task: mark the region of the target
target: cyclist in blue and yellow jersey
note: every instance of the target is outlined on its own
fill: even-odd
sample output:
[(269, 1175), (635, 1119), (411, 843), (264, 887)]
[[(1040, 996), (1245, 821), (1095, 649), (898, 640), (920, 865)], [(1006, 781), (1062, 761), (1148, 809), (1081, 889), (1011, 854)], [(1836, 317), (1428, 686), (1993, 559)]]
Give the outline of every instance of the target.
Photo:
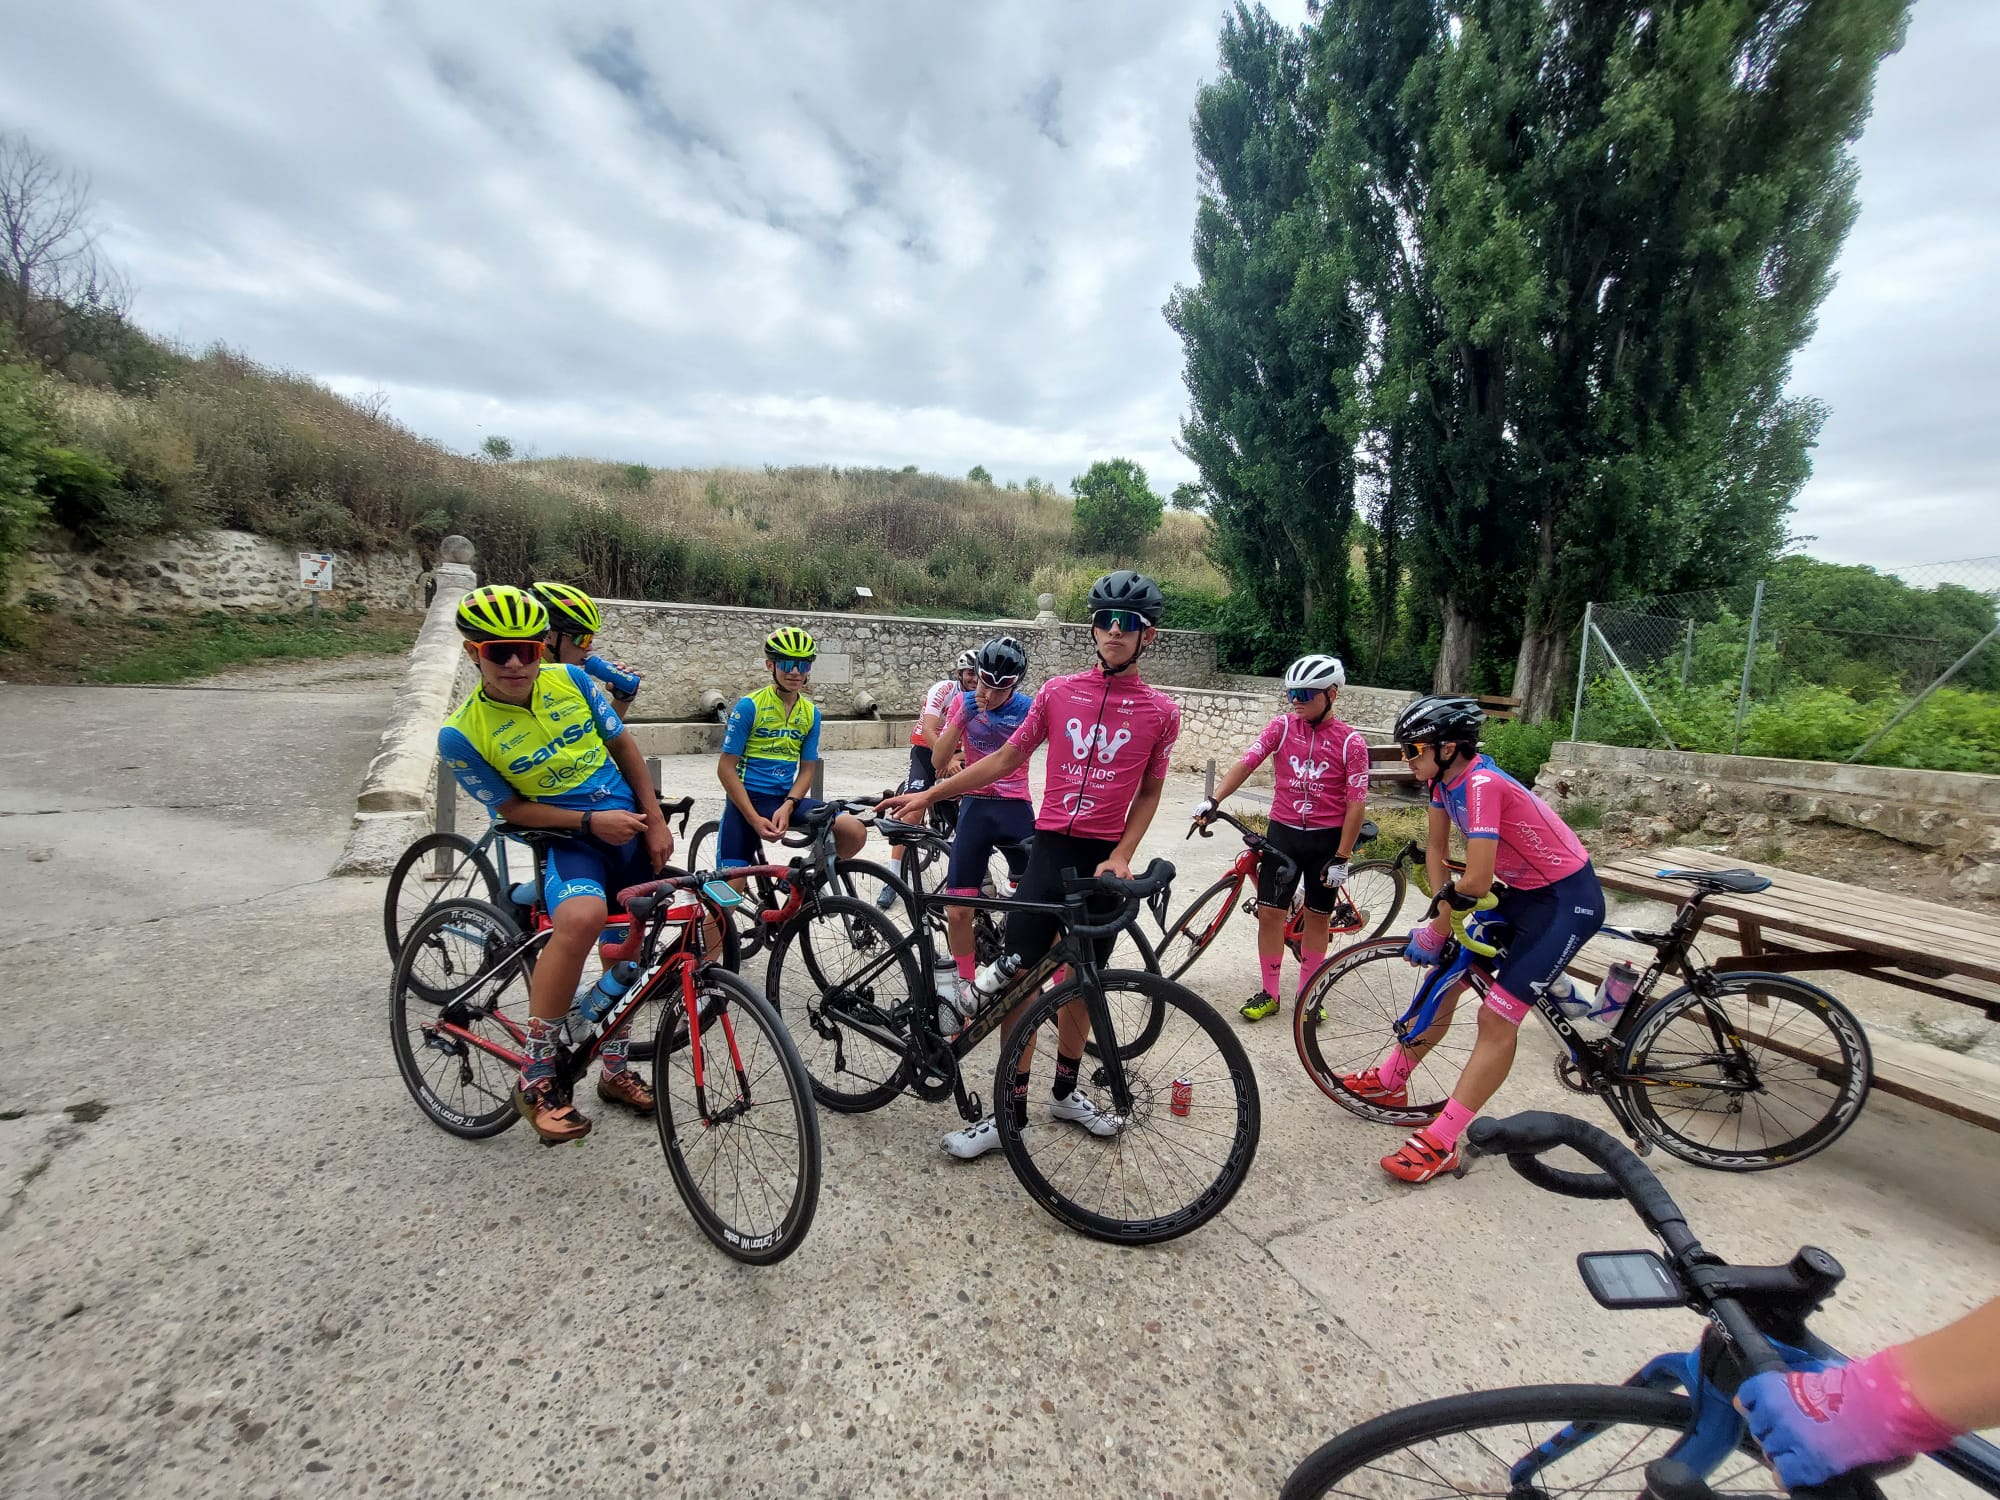
[[(717, 866), (725, 869), (750, 864), (757, 858), (759, 841), (776, 841), (787, 831), (796, 812), (818, 804), (807, 795), (819, 757), (820, 712), (806, 693), (817, 644), (811, 635), (796, 626), (774, 631), (763, 644), (772, 682), (740, 698), (727, 720), (717, 775), (727, 798), (717, 839)], [(843, 814), (835, 821), (835, 846), (839, 857), (852, 857), (866, 840), (866, 830), (855, 817)]]
[[(526, 1064), (514, 1094), (514, 1105), (545, 1143), (580, 1139), (592, 1126), (560, 1089), (553, 1074), (558, 1035), (591, 948), (603, 933), (611, 894), (654, 877), (671, 856), (674, 844), (637, 746), (610, 703), (581, 667), (544, 663), (550, 619), (539, 598), (512, 586), (487, 586), (468, 592), (457, 608), (457, 624), (481, 677), (480, 685), (438, 732), (439, 753), (468, 792), (497, 815), (524, 827), (574, 832), (575, 838), (552, 843), (541, 875), (543, 900), (554, 928), (531, 978)], [(626, 1064), (628, 1039), (622, 1033), (603, 1044), (599, 1097), (642, 1114), (654, 1111), (653, 1092)]]
[(603, 684), (615, 711), (622, 715), (627, 713), (643, 681), (642, 675), (634, 672), (622, 662), (613, 662), (591, 652), (602, 626), (602, 616), (594, 599), (586, 592), (561, 582), (537, 581), (529, 589), (546, 606), (551, 624), (551, 645), (559, 665), (580, 666), (590, 677)]

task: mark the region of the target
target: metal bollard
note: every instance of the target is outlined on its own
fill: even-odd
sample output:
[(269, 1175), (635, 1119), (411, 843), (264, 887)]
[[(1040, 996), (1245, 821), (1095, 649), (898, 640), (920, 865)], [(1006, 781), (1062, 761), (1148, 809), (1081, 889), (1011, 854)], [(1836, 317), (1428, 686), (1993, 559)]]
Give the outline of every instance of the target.
[[(455, 829), (457, 782), (441, 756), (437, 761), (435, 794), (434, 831), (440, 833), (454, 833)], [(448, 845), (441, 845), (435, 850), (431, 879), (440, 882), (449, 877), (455, 864)]]

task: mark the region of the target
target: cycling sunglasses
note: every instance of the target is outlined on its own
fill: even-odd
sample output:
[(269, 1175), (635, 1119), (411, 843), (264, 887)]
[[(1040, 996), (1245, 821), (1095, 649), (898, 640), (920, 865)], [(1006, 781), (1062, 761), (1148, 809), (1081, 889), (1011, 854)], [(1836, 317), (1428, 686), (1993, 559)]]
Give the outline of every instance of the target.
[(1298, 704), (1309, 703), (1324, 690), (1315, 688), (1295, 688), (1287, 690), (1287, 696), (1291, 702)]
[(518, 661), (531, 664), (539, 662), (548, 648), (544, 640), (538, 640), (484, 641), (475, 643), (479, 655), (483, 660), (498, 665), (509, 665)]
[(1095, 628), (1108, 630), (1114, 627), (1127, 634), (1139, 633), (1148, 624), (1140, 613), (1131, 610), (1101, 609), (1093, 614), (1092, 623)]
[(997, 689), (1014, 687), (1020, 680), (1019, 675), (1003, 676), (996, 676), (982, 669), (977, 674), (981, 683), (988, 687)]
[(1422, 743), (1398, 745), (1399, 753), (1406, 762), (1413, 761), (1425, 752), (1429, 747)]
[(580, 650), (589, 651), (594, 643), (594, 632), (576, 633), (564, 631), (558, 633), (567, 637)]
[(810, 673), (813, 663), (813, 658), (774, 657), (770, 659), (774, 667), (781, 671), (805, 673)]

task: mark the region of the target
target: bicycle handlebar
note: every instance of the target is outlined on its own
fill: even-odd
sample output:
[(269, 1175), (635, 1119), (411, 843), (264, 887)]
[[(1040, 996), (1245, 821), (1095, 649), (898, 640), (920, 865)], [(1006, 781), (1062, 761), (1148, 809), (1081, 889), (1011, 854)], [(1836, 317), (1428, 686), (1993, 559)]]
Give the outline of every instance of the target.
[(1141, 903), (1169, 888), (1176, 874), (1175, 866), (1163, 859), (1155, 858), (1143, 873), (1130, 879), (1109, 875), (1090, 875), (1066, 874), (1062, 880), (1066, 900), (1106, 891), (1121, 898), (1117, 914), (1101, 922), (1072, 919), (1069, 924), (1071, 935), (1081, 938), (1108, 938), (1128, 927), (1135, 920)]
[[(1513, 1170), (1537, 1186), (1565, 1196), (1594, 1199), (1626, 1198), (1649, 1228), (1678, 1256), (1695, 1243), (1681, 1209), (1657, 1178), (1632, 1151), (1600, 1128), (1575, 1117), (1544, 1111), (1528, 1111), (1502, 1119), (1482, 1116), (1467, 1128), (1467, 1138), (1480, 1153), (1506, 1155)], [(1603, 1169), (1598, 1173), (1575, 1172), (1541, 1161), (1540, 1153), (1559, 1147), (1570, 1147)]]
[(1258, 854), (1260, 858), (1268, 858), (1279, 862), (1281, 868), (1288, 871), (1280, 885), (1288, 885), (1298, 878), (1301, 872), (1297, 861), (1272, 845), (1267, 837), (1249, 828), (1217, 805), (1204, 815), (1192, 821), (1187, 837), (1191, 837), (1198, 830), (1205, 839), (1214, 836), (1208, 822), (1219, 819), (1235, 829)]

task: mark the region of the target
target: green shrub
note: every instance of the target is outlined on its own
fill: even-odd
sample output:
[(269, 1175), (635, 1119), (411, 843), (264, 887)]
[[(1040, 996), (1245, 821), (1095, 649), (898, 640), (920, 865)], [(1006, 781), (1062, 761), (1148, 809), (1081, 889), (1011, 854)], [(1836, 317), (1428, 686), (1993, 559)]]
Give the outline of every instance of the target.
[(57, 596), (44, 591), (30, 591), (24, 595), (21, 602), (30, 612), (38, 614), (50, 614), (60, 608), (61, 602)]
[(1481, 746), (1500, 768), (1526, 786), (1531, 786), (1550, 756), (1553, 743), (1568, 727), (1552, 720), (1541, 724), (1530, 724), (1509, 720), (1493, 720), (1485, 726)]

